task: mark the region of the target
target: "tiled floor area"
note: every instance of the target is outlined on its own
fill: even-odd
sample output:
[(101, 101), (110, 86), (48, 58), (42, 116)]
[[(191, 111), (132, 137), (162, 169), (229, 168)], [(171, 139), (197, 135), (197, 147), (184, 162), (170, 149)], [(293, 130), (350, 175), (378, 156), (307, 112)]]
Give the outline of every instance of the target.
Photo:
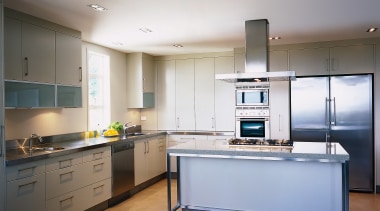
[[(167, 210), (167, 189), (166, 180), (163, 180), (134, 195), (129, 199), (111, 208), (107, 209), (107, 211), (163, 211)], [(380, 211), (380, 194), (356, 193), (350, 193), (350, 211)], [(173, 192), (176, 193), (176, 182), (174, 179), (172, 186)], [(172, 194), (172, 203), (176, 202), (176, 198), (175, 194)]]

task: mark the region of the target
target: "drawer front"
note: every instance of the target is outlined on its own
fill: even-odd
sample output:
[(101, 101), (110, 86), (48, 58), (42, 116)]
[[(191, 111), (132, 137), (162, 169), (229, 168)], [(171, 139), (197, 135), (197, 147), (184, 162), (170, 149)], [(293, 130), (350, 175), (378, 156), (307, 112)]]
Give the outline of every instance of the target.
[(75, 191), (50, 199), (46, 201), (46, 209), (49, 211), (74, 211), (85, 210), (85, 205), (84, 207), (83, 201), (86, 197), (83, 193), (83, 189), (80, 189)]
[(102, 159), (106, 157), (110, 157), (111, 155), (111, 147), (109, 146), (106, 147), (98, 148), (97, 149), (89, 150), (83, 152), (83, 162), (87, 162), (97, 160)]
[(53, 171), (53, 170), (62, 169), (74, 166), (82, 163), (82, 156), (83, 156), (82, 152), (78, 153), (75, 153), (67, 155), (57, 157), (48, 159), (46, 161), (46, 172)]
[(49, 199), (56, 197), (62, 194), (70, 192), (80, 188), (81, 187), (83, 187), (84, 176), (83, 172), (83, 165), (76, 165), (74, 166), (65, 168), (54, 171), (48, 172), (46, 174), (46, 198)]
[(25, 178), (34, 176), (45, 172), (45, 160), (39, 160), (41, 161), (36, 161), (18, 165), (7, 167), (6, 168), (6, 175), (7, 181), (11, 181), (13, 180)]
[(83, 195), (86, 196), (83, 203), (87, 206), (83, 209), (87, 209), (98, 204), (111, 198), (112, 195), (111, 190), (111, 178), (108, 179), (104, 180), (103, 180), (94, 184), (85, 187)]
[(7, 198), (7, 210), (45, 210), (45, 174), (40, 174), (38, 175), (10, 182), (7, 183), (7, 190), (6, 194)]
[(103, 159), (97, 160), (89, 162), (83, 164), (83, 171), (86, 176), (83, 182), (83, 186), (89, 185), (96, 182), (112, 177), (112, 174), (111, 157), (106, 157)]

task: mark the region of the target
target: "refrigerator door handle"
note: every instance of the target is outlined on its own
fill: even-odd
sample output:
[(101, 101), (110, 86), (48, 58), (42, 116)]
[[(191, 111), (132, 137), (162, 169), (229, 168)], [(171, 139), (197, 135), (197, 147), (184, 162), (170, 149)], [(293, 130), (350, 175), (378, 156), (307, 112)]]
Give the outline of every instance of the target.
[(337, 126), (336, 119), (336, 103), (335, 96), (332, 101), (333, 101), (333, 109), (334, 107), (333, 114), (333, 120), (332, 124), (335, 126)]
[(325, 125), (328, 126), (329, 126), (330, 121), (329, 120), (328, 112), (329, 110), (329, 106), (328, 106), (330, 101), (326, 96), (325, 109)]

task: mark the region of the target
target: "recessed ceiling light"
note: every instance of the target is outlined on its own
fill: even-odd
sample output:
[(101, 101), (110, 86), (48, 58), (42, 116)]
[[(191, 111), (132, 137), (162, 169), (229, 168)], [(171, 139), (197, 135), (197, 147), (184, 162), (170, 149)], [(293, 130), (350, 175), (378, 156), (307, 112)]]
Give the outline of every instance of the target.
[(88, 6), (97, 11), (106, 11), (107, 9), (97, 4), (92, 4), (88, 5)]
[(123, 46), (124, 44), (124, 43), (116, 41), (113, 41), (112, 44), (118, 46)]
[(153, 31), (152, 30), (148, 28), (140, 28), (139, 30), (145, 33), (149, 33)]
[(378, 28), (373, 27), (371, 28), (370, 28), (366, 31), (369, 32), (373, 32), (377, 31)]
[(179, 44), (175, 44), (172, 46), (179, 48), (185, 47), (184, 46)]
[(277, 36), (275, 37), (269, 37), (269, 40), (278, 40), (282, 38)]

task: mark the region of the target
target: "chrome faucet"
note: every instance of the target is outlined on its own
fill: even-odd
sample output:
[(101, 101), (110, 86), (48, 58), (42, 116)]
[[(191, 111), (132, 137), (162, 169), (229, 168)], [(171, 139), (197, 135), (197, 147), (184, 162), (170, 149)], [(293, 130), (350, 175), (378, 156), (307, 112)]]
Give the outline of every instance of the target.
[(128, 124), (132, 123), (133, 122), (128, 122), (123, 125), (123, 129), (124, 135), (128, 134), (126, 132), (129, 128), (133, 128), (137, 126), (135, 125), (128, 126)]
[(42, 137), (37, 134), (30, 134), (32, 135), (28, 138), (27, 139), (29, 142), (29, 151), (32, 151), (33, 149), (33, 140), (37, 139), (41, 144), (43, 141)]

